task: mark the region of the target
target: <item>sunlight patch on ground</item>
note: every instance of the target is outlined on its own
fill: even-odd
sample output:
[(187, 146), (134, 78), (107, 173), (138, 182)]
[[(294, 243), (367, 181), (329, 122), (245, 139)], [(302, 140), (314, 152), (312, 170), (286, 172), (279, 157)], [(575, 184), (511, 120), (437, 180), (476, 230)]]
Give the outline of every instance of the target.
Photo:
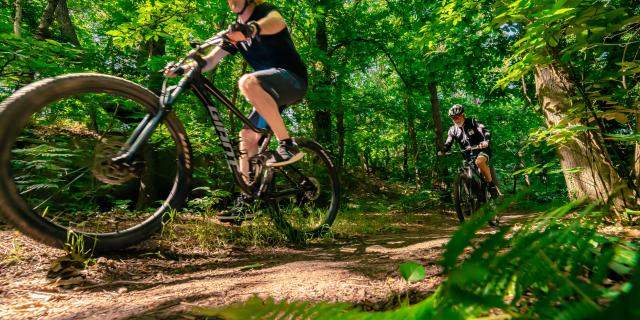
[(443, 238), (424, 242), (421, 242), (398, 248), (391, 248), (385, 247), (381, 245), (374, 245), (368, 246), (365, 250), (365, 252), (370, 253), (379, 253), (391, 255), (394, 258), (401, 258), (407, 255), (407, 253), (416, 251), (420, 250), (439, 249), (443, 247), (449, 240), (448, 236), (447, 238)]

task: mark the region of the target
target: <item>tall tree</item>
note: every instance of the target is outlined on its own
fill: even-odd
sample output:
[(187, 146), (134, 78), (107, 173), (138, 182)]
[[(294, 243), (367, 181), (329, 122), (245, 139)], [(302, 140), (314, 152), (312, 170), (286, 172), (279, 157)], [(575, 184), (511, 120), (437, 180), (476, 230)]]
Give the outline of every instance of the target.
[(321, 58), (318, 62), (320, 71), (319, 69), (318, 75), (321, 79), (317, 82), (319, 87), (313, 89), (326, 93), (324, 94), (316, 94), (315, 106), (314, 125), (315, 139), (322, 144), (329, 147), (332, 145), (331, 124), (331, 99), (328, 93), (331, 89), (331, 70), (329, 62), (327, 58), (328, 49), (327, 18), (327, 13), (330, 8), (330, 1), (324, 0), (320, 0), (318, 7), (318, 15), (316, 23), (316, 30), (315, 37), (317, 46), (321, 53)]
[(74, 26), (70, 17), (69, 11), (66, 0), (48, 0), (47, 5), (44, 11), (36, 33), (36, 39), (42, 40), (50, 38), (49, 29), (55, 17), (60, 26), (61, 31), (69, 42), (79, 47), (80, 45)]
[(48, 39), (49, 35), (49, 30), (48, 32), (49, 27), (53, 21), (55, 16), (54, 17), (55, 12), (60, 0), (48, 0), (44, 11), (40, 20), (40, 23), (37, 29), (36, 34), (36, 38), (40, 40)]
[(56, 19), (60, 26), (62, 32), (71, 43), (79, 47), (80, 43), (77, 36), (73, 22), (72, 22), (66, 0), (59, 0), (55, 13)]
[(431, 81), (428, 85), (431, 108), (432, 120), (434, 125), (435, 143), (437, 150), (444, 150), (444, 141), (442, 138), (444, 133), (442, 119), (440, 102), (438, 98), (437, 83), (436, 81)]
[[(632, 191), (627, 187), (614, 168), (599, 132), (594, 130), (579, 130), (557, 147), (557, 152), (570, 195), (576, 198), (586, 197), (592, 199), (607, 202), (611, 200), (616, 207), (621, 208), (626, 207), (623, 197), (613, 191), (620, 189), (623, 195), (631, 195)], [(536, 92), (546, 120), (548, 127), (552, 128), (562, 125), (568, 117), (568, 113), (572, 106), (570, 97), (574, 95), (575, 86), (561, 67), (552, 65), (546, 67), (538, 66), (535, 71)], [(584, 126), (582, 119), (574, 119), (567, 124), (566, 128), (570, 130)]]
[(21, 32), (22, 12), (23, 12), (22, 7), (22, 1), (20, 0), (15, 0), (14, 4), (15, 6), (15, 14), (13, 23), (13, 27), (14, 33), (17, 37), (21, 37)]
[[(538, 99), (543, 111), (546, 122), (549, 128), (548, 137), (557, 142), (557, 152), (570, 195), (576, 197), (587, 197), (594, 200), (612, 203), (619, 210), (626, 206), (638, 206), (637, 187), (622, 167), (624, 156), (617, 145), (606, 146), (604, 137), (610, 133), (605, 122), (608, 116), (621, 122), (618, 110), (611, 112), (605, 106), (616, 97), (603, 97), (607, 93), (597, 89), (606, 82), (590, 61), (581, 61), (586, 58), (585, 52), (600, 48), (607, 38), (615, 38), (615, 33), (624, 33), (626, 27), (640, 20), (636, 17), (630, 17), (624, 8), (618, 8), (608, 3), (595, 0), (556, 2), (550, 9), (542, 3), (531, 6), (519, 5), (502, 8), (503, 12), (495, 21), (500, 24), (515, 20), (524, 25), (525, 32), (517, 43), (518, 49), (515, 56), (520, 60), (506, 69), (508, 76), (500, 81), (504, 85), (530, 71), (534, 72)], [(597, 51), (596, 56), (604, 54), (610, 59), (616, 59), (612, 52)], [(532, 12), (547, 12), (536, 17), (531, 16)], [(587, 89), (590, 80), (595, 85)], [(577, 72), (591, 72), (589, 76)], [(599, 104), (606, 108), (599, 109)]]

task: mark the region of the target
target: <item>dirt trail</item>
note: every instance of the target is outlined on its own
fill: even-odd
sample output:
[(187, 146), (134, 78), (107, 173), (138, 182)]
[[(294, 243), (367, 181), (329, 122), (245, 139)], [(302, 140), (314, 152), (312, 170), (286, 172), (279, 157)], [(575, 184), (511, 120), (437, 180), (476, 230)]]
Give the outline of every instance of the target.
[[(436, 213), (424, 213), (430, 224), (407, 226), (401, 233), (376, 235), (361, 238), (337, 239), (329, 244), (312, 245), (302, 249), (290, 248), (234, 248), (214, 253), (181, 253), (161, 251), (162, 256), (150, 254), (148, 250), (128, 250), (126, 254), (98, 257), (97, 262), (86, 270), (86, 280), (81, 287), (73, 289), (60, 289), (49, 283), (46, 275), (53, 261), (65, 253), (39, 244), (6, 227), (0, 231), (0, 273), (0, 319), (36, 318), (61, 319), (193, 318), (187, 313), (195, 306), (220, 306), (242, 301), (254, 295), (282, 300), (340, 301), (359, 305), (366, 309), (383, 309), (395, 304), (393, 297), (410, 290), (414, 299), (420, 299), (434, 291), (442, 280), (441, 270), (437, 263), (444, 246), (457, 226), (455, 219)], [(428, 271), (425, 280), (411, 285), (406, 284), (397, 271), (399, 264), (408, 260), (420, 261)]]

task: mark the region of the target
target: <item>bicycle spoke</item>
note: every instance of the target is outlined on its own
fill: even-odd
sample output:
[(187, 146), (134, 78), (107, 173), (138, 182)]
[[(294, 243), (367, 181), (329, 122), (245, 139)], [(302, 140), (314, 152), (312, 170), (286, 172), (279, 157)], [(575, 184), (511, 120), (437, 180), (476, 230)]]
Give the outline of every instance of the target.
[[(155, 186), (156, 177), (171, 176), (171, 171), (176, 172), (176, 168), (149, 166), (144, 157), (157, 157), (157, 147), (173, 142), (166, 130), (161, 127), (149, 139), (157, 144), (145, 146), (129, 167), (120, 167), (110, 164), (112, 158), (118, 154), (124, 145), (124, 140), (136, 126), (128, 117), (120, 116), (124, 113), (134, 116), (144, 110), (140, 106), (127, 99), (101, 94), (78, 95), (59, 101), (44, 108), (42, 112), (33, 116), (35, 120), (21, 134), (18, 140), (21, 147), (12, 149), (13, 171), (22, 196), (34, 211), (44, 211), (45, 218), (54, 223), (80, 231), (95, 232), (119, 232), (145, 220), (161, 206), (162, 200), (158, 205), (152, 202), (168, 193), (168, 189)], [(124, 106), (138, 109), (124, 110)]]
[(57, 195), (61, 192), (65, 190), (72, 184), (76, 181), (83, 177), (89, 170), (87, 167), (86, 170), (79, 175), (68, 183), (53, 194), (50, 196), (45, 200), (32, 209), (36, 210), (45, 203), (47, 202)]
[(269, 195), (275, 201), (274, 206), (276, 224), (288, 232), (298, 231), (306, 237), (320, 235), (333, 222), (337, 208), (337, 182), (333, 168), (329, 166), (328, 160), (315, 144), (309, 143), (309, 146), (303, 142), (298, 144), (305, 155), (299, 162), (292, 165), (280, 167), (274, 171), (273, 179), (273, 187)]

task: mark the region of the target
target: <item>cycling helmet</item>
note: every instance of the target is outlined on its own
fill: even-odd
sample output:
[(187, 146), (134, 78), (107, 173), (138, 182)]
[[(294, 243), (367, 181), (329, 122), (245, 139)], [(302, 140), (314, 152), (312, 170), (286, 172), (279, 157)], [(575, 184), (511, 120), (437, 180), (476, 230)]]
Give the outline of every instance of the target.
[(457, 116), (464, 113), (464, 108), (463, 106), (459, 104), (455, 104), (450, 108), (448, 112), (448, 116), (451, 117)]

